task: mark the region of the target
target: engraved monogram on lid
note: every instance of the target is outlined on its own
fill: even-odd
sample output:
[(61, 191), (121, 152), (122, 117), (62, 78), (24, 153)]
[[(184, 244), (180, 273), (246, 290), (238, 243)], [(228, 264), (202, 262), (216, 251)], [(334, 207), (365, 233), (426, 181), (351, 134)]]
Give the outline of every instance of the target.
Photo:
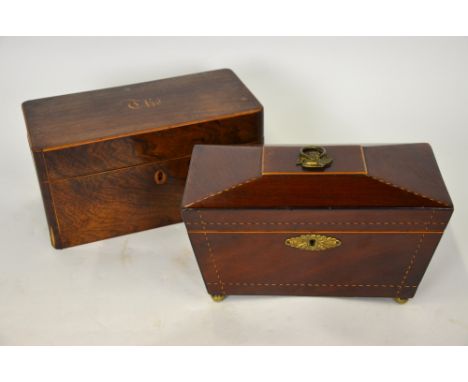
[(161, 98), (158, 97), (156, 98), (133, 99), (132, 99), (127, 102), (127, 106), (129, 109), (136, 110), (146, 108), (154, 108), (158, 107), (161, 103)]

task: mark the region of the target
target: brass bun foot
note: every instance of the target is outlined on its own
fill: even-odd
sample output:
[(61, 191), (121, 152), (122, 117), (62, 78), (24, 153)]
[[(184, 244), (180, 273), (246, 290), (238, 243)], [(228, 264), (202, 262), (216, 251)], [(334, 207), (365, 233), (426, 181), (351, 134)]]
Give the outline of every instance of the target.
[(213, 301), (218, 302), (220, 302), (224, 300), (226, 296), (221, 294), (214, 294), (216, 295), (211, 295)]
[(397, 297), (393, 299), (395, 300), (394, 301), (399, 304), (404, 304), (408, 302), (408, 299), (407, 298), (403, 298)]

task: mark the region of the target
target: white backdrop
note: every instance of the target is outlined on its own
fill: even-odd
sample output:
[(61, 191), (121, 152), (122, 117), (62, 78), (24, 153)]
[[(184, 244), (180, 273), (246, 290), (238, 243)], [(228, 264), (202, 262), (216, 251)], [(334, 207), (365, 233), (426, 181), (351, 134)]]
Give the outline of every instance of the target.
[[(468, 38), (21, 38), (1, 38), (0, 45), (1, 196), (0, 277), (0, 344), (468, 344), (468, 206), (467, 167), (468, 137)], [(225, 67), (232, 68), (265, 107), (265, 139), (267, 144), (311, 144), (431, 142), (455, 206), (455, 212), (415, 298), (402, 307), (390, 299), (232, 296), (218, 304), (212, 302), (205, 290), (184, 227), (180, 224), (59, 251), (50, 247), (47, 227), (20, 106), (25, 100), (157, 79)]]

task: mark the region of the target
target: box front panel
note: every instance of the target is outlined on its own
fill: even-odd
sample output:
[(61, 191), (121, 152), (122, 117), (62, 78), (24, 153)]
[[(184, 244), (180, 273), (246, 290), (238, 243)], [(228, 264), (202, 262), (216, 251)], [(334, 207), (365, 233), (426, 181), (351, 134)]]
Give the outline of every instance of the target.
[(63, 247), (67, 247), (170, 224), (180, 221), (180, 205), (190, 158), (186, 157), (178, 160), (147, 164), (104, 173), (67, 179), (50, 183), (50, 189), (54, 202), (59, 232)]
[[(251, 114), (186, 126), (135, 136), (122, 138), (58, 150), (35, 153), (35, 161), (42, 166), (41, 188), (47, 191), (44, 197), (49, 223), (52, 245), (58, 249), (170, 224), (180, 221), (180, 206), (193, 144), (202, 143), (233, 144), (259, 144), (263, 142), (263, 115), (261, 111)], [(167, 180), (164, 184), (156, 185), (154, 177), (159, 168), (167, 174)]]
[[(442, 235), (442, 219), (446, 211), (415, 210), (411, 219), (411, 210), (393, 211), (386, 216), (384, 211), (369, 210), (362, 212), (358, 210), (320, 211), (292, 211), (288, 213), (277, 211), (263, 211), (263, 217), (276, 216), (271, 220), (254, 218), (255, 212), (246, 210), (221, 213), (221, 210), (185, 210), (184, 216), (197, 259), (209, 293), (214, 294), (263, 294), (351, 296), (412, 297), (417, 288)], [(319, 250), (311, 250), (313, 245), (318, 246), (320, 241), (329, 240), (329, 247)], [(288, 245), (291, 240), (295, 241), (296, 246)], [(245, 217), (241, 221), (242, 211)]]

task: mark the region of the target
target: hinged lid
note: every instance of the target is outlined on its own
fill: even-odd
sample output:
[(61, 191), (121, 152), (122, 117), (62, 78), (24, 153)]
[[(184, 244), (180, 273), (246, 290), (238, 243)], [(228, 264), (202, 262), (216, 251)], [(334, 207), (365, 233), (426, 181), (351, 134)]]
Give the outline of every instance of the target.
[(303, 167), (300, 162), (301, 146), (265, 146), (245, 147), (206, 145), (195, 146), (193, 153), (182, 206), (188, 208), (345, 208), (368, 207), (442, 207), (452, 208), (452, 203), (439, 170), (431, 148), (428, 144), (402, 144), (397, 145), (363, 146), (325, 146), (326, 154), (331, 158), (331, 162), (325, 161), (323, 168), (312, 169)]
[(230, 69), (219, 70), (131, 85), (28, 101), (22, 104), (27, 126), (31, 149), (35, 151), (49, 151), (99, 141), (145, 133), (198, 123), (258, 112), (262, 107), (252, 94)]

